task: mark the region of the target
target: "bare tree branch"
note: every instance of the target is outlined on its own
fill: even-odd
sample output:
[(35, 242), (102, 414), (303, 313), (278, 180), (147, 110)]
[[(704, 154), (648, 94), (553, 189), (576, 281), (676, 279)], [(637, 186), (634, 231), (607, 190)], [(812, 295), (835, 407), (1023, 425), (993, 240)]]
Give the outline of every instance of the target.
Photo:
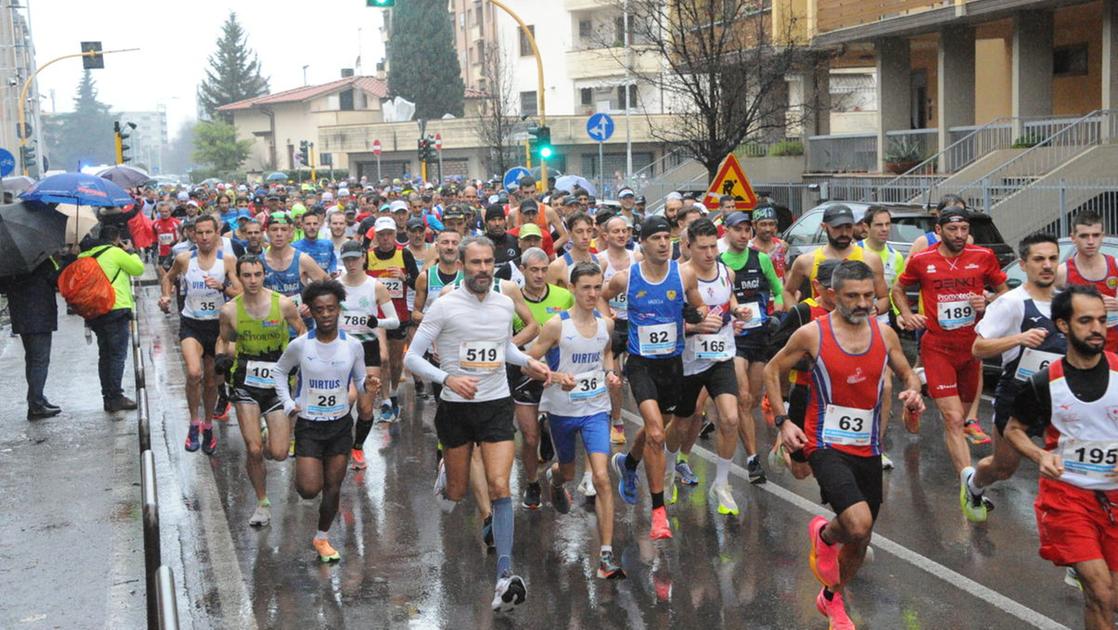
[(485, 167), (488, 173), (501, 175), (514, 163), (511, 156), (513, 149), (512, 137), (516, 120), (513, 98), (515, 93), (513, 67), (506, 54), (498, 47), (494, 46), (486, 48), (482, 57), (482, 69), (486, 88), (480, 98), (480, 108), (477, 126), (477, 132), (482, 145), (488, 148), (485, 158)]

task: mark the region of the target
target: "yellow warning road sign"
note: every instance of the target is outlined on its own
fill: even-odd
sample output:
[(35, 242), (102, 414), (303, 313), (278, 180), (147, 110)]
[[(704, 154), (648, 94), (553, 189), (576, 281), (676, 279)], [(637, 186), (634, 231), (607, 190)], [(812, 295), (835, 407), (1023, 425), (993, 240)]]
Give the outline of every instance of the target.
[(704, 205), (713, 210), (719, 206), (719, 199), (724, 195), (732, 195), (736, 200), (736, 209), (744, 211), (753, 209), (757, 204), (757, 198), (749, 180), (735, 155), (731, 152), (723, 161), (715, 178), (712, 182), (703, 200)]

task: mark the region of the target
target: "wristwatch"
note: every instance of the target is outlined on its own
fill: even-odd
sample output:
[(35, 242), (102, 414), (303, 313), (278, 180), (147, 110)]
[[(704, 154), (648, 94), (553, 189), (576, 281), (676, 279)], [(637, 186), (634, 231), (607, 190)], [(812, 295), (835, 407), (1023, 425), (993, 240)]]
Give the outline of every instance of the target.
[(774, 417), (774, 423), (775, 427), (780, 428), (783, 423), (789, 419), (789, 416), (785, 414), (781, 414)]

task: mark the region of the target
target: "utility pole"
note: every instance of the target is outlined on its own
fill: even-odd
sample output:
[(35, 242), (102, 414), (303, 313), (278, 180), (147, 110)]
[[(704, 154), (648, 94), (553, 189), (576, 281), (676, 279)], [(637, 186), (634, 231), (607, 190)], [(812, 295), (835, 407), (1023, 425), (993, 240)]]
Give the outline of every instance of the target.
[[(500, 0), (490, 0), (491, 4), (501, 9), (518, 23), (522, 33), (530, 44), (537, 66), (538, 119), (540, 128), (546, 126), (546, 117), (545, 96), (546, 90), (544, 78), (543, 62), (534, 36), (522, 19)], [(544, 188), (548, 185), (547, 160), (541, 159), (540, 169), (541, 167), (540, 180)]]
[(632, 186), (631, 180), (633, 171), (630, 117), (632, 85), (630, 75), (632, 63), (632, 55), (630, 35), (628, 0), (624, 0), (623, 13), (624, 45), (626, 49), (625, 84), (625, 109), (624, 113), (625, 123), (626, 151), (626, 185)]

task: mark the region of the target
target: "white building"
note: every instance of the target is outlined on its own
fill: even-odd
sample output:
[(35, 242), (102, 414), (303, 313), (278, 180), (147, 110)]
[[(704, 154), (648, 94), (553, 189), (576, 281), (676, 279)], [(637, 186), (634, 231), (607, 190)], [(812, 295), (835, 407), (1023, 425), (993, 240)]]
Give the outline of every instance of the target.
[[(126, 133), (130, 136), (124, 143), (130, 147), (127, 153), (131, 158), (130, 164), (144, 165), (152, 175), (162, 174), (163, 151), (168, 147), (169, 139), (166, 111), (165, 107), (161, 106), (155, 111), (139, 111), (114, 113), (114, 119), (120, 122)], [(128, 128), (127, 123), (135, 123), (136, 129)]]

